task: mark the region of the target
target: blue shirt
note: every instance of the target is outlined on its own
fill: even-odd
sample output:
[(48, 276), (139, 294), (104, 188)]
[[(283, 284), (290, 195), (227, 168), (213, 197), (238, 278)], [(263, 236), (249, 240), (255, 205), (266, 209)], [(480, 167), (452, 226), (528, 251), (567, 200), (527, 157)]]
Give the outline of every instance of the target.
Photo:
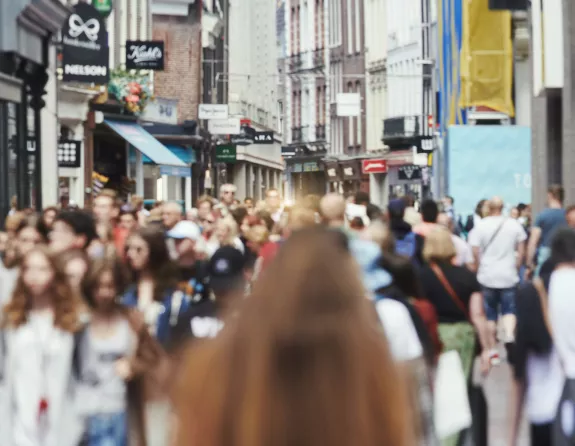
[(555, 234), (556, 230), (567, 225), (564, 209), (552, 208), (548, 208), (539, 213), (535, 221), (535, 227), (541, 228), (541, 233), (540, 246), (545, 247), (549, 247), (554, 234)]

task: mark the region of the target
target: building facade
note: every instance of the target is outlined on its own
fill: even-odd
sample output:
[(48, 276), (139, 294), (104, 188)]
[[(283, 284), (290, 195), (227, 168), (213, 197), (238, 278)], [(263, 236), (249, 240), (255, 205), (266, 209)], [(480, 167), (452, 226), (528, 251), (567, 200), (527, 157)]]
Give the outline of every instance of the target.
[(237, 186), (237, 196), (242, 199), (248, 197), (258, 200), (264, 198), (266, 188), (281, 188), (283, 165), (281, 157), (281, 128), (279, 121), (277, 61), (278, 63), (276, 20), (277, 4), (268, 0), (229, 0), (229, 20), (227, 44), (229, 53), (229, 63), (227, 71), (218, 76), (217, 82), (228, 83), (228, 97), (229, 115), (240, 118), (243, 126), (249, 134), (267, 132), (267, 136), (273, 135), (271, 140), (261, 141), (249, 139), (237, 144), (235, 162), (226, 163), (226, 178)]
[(364, 3), (365, 57), (365, 71), (367, 76), (365, 89), (366, 131), (366, 155), (373, 158), (372, 162), (378, 163), (377, 172), (369, 173), (371, 201), (378, 205), (386, 205), (388, 192), (388, 186), (386, 170), (387, 164), (385, 157), (385, 145), (382, 139), (386, 107), (387, 79), (386, 63), (387, 55), (387, 40), (380, 37), (386, 36), (387, 21), (386, 17), (388, 0), (375, 0)]
[(0, 221), (4, 220), (10, 209), (11, 198), (16, 197), (20, 208), (32, 207), (40, 210), (44, 205), (55, 203), (57, 195), (56, 162), (57, 145), (56, 100), (56, 48), (53, 41), (70, 14), (70, 10), (57, 0), (1, 0), (0, 5)]
[[(329, 16), (330, 26), (329, 41), (330, 77), (333, 81), (333, 87), (330, 92), (330, 150), (327, 162), (329, 189), (349, 194), (361, 190), (369, 190), (369, 178), (362, 173), (361, 160), (365, 155), (366, 149), (366, 105), (365, 96), (366, 92), (365, 57), (364, 2), (359, 0), (337, 0), (329, 3)], [(339, 112), (340, 93), (356, 94), (359, 100), (358, 109), (355, 113), (348, 115)]]
[(428, 0), (387, 0), (387, 59), (386, 63), (387, 79), (387, 87), (386, 104), (382, 138), (384, 144), (393, 152), (401, 152), (400, 156), (396, 153), (393, 157), (399, 159), (389, 163), (389, 194), (398, 195), (409, 193), (421, 198), (427, 193), (420, 174), (406, 179), (403, 173), (407, 170), (411, 172), (421, 172), (421, 166), (409, 167), (414, 164), (413, 147), (421, 149), (427, 144), (423, 141), (434, 139), (436, 88), (434, 84), (435, 69), (432, 53), (432, 29), (433, 3)]
[(328, 38), (330, 26), (327, 0), (308, 1), (304, 0), (286, 0), (284, 21), (287, 32), (286, 52), (285, 114), (289, 131), (285, 138), (284, 149), (286, 165), (287, 197), (293, 200), (298, 199), (308, 194), (323, 194), (326, 190), (326, 171), (323, 161), (329, 149), (330, 120), (329, 105), (330, 82)]

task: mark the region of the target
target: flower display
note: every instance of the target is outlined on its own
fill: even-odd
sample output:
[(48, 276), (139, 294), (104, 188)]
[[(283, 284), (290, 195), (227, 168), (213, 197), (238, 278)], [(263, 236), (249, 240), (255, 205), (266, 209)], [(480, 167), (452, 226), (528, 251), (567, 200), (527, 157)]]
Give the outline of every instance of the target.
[(126, 110), (134, 115), (139, 116), (144, 110), (149, 100), (152, 99), (151, 80), (150, 75), (134, 74), (120, 70), (116, 70), (111, 73), (111, 77), (108, 86), (108, 93), (112, 95), (123, 104)]

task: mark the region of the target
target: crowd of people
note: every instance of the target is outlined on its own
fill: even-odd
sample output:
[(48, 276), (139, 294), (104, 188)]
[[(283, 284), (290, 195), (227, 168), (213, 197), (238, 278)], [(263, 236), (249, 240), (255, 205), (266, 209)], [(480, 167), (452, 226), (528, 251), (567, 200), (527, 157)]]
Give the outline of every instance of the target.
[(562, 188), (550, 187), (548, 207), (532, 221), (528, 206), (504, 214), (505, 204), (498, 196), (479, 202), (473, 223), (464, 229), (457, 221), (453, 197), (416, 203), (411, 197), (395, 198), (382, 210), (370, 202), (368, 194), (308, 196), (287, 207), (277, 189), (266, 190), (265, 201), (236, 200), (234, 185), (224, 184), (217, 198), (201, 196), (192, 210), (171, 201), (146, 209), (140, 196), (123, 203), (112, 190), (101, 190), (89, 209), (49, 207), (40, 214), (12, 209), (0, 238), (0, 445), (5, 446), (161, 446), (378, 445), (487, 445), (487, 405), (479, 379), (506, 359), (513, 365), (514, 383), (510, 397), (513, 422), (509, 430), (509, 446), (518, 446), (518, 432), (525, 405), (533, 446), (575, 444), (575, 333), (570, 326), (575, 307), (568, 296), (575, 277), (575, 209), (564, 209)]

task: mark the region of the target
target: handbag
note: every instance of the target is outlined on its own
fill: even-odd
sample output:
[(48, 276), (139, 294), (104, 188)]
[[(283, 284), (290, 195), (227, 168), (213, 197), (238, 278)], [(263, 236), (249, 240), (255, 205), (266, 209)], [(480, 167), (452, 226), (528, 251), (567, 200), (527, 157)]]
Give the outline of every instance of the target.
[[(575, 379), (566, 378), (564, 386), (559, 402), (556, 416), (552, 426), (552, 441), (551, 446), (571, 446), (575, 445)], [(545, 324), (552, 338), (553, 334), (548, 309), (548, 297), (543, 282), (539, 277), (532, 282), (538, 294)], [(562, 368), (564, 367), (563, 361), (559, 358)]]
[[(460, 357), (457, 351), (451, 350), (440, 355), (436, 372), (434, 390), (434, 422), (437, 435), (441, 440), (446, 438), (468, 428), (472, 425), (472, 417), (468, 393), (467, 382)], [(436, 264), (431, 264), (431, 268), (455, 303), (464, 313), (468, 317), (467, 309), (462, 301), (458, 297), (441, 270)]]

